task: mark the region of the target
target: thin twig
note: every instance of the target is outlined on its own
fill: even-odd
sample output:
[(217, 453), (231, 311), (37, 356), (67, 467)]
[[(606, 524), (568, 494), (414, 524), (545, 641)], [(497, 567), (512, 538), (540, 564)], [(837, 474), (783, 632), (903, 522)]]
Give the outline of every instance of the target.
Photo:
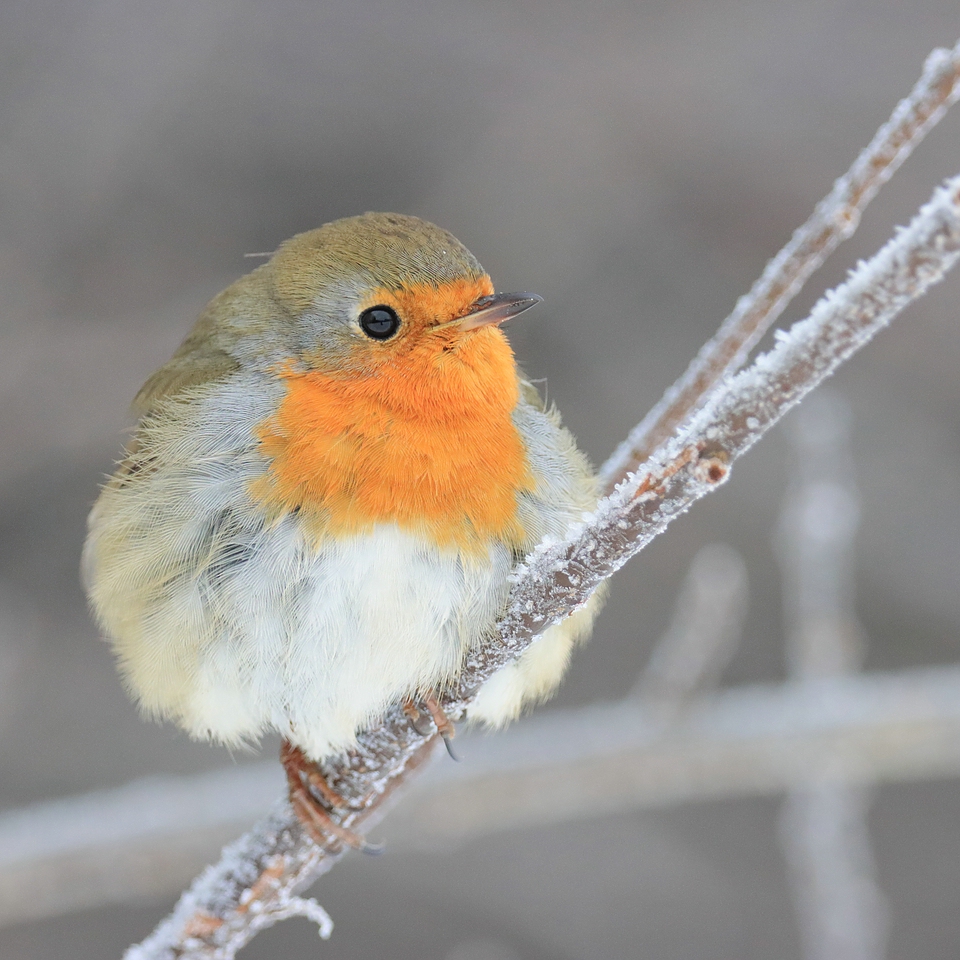
[(929, 55), (920, 78), (908, 97), (901, 101), (847, 173), (837, 181), (829, 194), (817, 205), (808, 221), (795, 232), (789, 242), (769, 263), (747, 295), (743, 296), (712, 338), (702, 348), (680, 379), (674, 384), (600, 469), (607, 493), (645, 462), (707, 398), (712, 387), (741, 367), (750, 352), (816, 270), (841, 242), (852, 236), (868, 203), (960, 95), (960, 42), (950, 50), (936, 49)]
[[(938, 190), (913, 221), (844, 284), (821, 301), (809, 318), (795, 325), (770, 353), (759, 357), (752, 367), (725, 383), (679, 435), (656, 453), (647, 468), (619, 486), (569, 540), (553, 546), (541, 545), (520, 570), (496, 638), (469, 656), (458, 688), (443, 699), (449, 717), (460, 718), (480, 684), (525, 649), (539, 633), (586, 602), (598, 584), (613, 573), (696, 500), (728, 479), (731, 465), (803, 397), (948, 270), (960, 256), (960, 181), (959, 177)], [(311, 843), (286, 805), (231, 849), (186, 892), (172, 915), (148, 940), (128, 953), (130, 960), (169, 958), (231, 958), (298, 893), (343, 855), (337, 844), (324, 851)], [(386, 799), (425, 761), (436, 744), (436, 737), (421, 738), (398, 707), (374, 728), (361, 735), (356, 749), (323, 765), (330, 783), (352, 806), (341, 822), (352, 830), (368, 826), (384, 814)]]

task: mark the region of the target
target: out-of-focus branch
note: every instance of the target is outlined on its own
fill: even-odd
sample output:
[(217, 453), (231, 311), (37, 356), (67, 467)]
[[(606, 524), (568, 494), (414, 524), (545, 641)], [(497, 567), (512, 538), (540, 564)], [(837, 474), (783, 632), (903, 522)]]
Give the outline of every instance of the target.
[(278, 762), (267, 764), (251, 764), (182, 777), (151, 777), (113, 789), (49, 801), (0, 813), (0, 925), (154, 895), (169, 896), (212, 858), (223, 844), (256, 821), (280, 794), (284, 778)]
[[(437, 760), (390, 815), (386, 837), (390, 850), (443, 847), (511, 829), (562, 822), (583, 822), (600, 815), (727, 797), (766, 795), (802, 789), (828, 764), (838, 785), (903, 782), (960, 776), (960, 667), (950, 666), (790, 683), (732, 688), (693, 701), (667, 725), (635, 699), (568, 710), (546, 710), (495, 736), (467, 736), (461, 746), (462, 765)], [(173, 894), (227, 837), (246, 827), (279, 793), (283, 778), (277, 762), (265, 762), (185, 777), (162, 777), (107, 791), (37, 804), (0, 815), (0, 926), (84, 908)]]
[(671, 720), (698, 695), (702, 695), (713, 686), (735, 652), (740, 640), (747, 607), (748, 580), (745, 562), (738, 552), (726, 544), (709, 544), (698, 551), (675, 602), (671, 623), (652, 651), (648, 664), (633, 691), (651, 714), (664, 721)]
[(824, 390), (802, 407), (788, 423), (794, 448), (793, 483), (783, 506), (776, 542), (783, 577), (786, 639), (790, 674), (796, 681), (848, 673), (860, 667), (865, 639), (854, 608), (854, 541), (860, 513), (859, 494), (854, 480), (850, 443), (851, 412), (842, 398)]
[(389, 826), (401, 838), (468, 840), (488, 832), (593, 818), (604, 814), (722, 797), (774, 794), (803, 787), (822, 764), (833, 763), (838, 781), (851, 785), (957, 776), (960, 772), (960, 668), (953, 666), (823, 679), (803, 684), (760, 685), (722, 690), (694, 702), (668, 726), (651, 716), (642, 703), (632, 699), (567, 711), (545, 711), (504, 734), (502, 745), (486, 738), (471, 744), (469, 765), (443, 765), (441, 780), (398, 809)]
[(712, 339), (706, 343), (685, 372), (610, 457), (600, 471), (608, 492), (646, 461), (705, 400), (710, 390), (724, 377), (738, 370), (751, 350), (782, 313), (806, 281), (842, 241), (852, 236), (868, 203), (960, 95), (960, 43), (951, 50), (937, 49), (928, 56), (921, 78), (853, 164), (775, 258), (771, 260), (748, 294), (742, 297)]
[(814, 780), (791, 791), (784, 804), (779, 821), (780, 843), (787, 857), (805, 960), (882, 960), (886, 954), (888, 915), (886, 902), (876, 880), (876, 871), (867, 826), (867, 815), (872, 792), (872, 787)]
[[(802, 407), (790, 424), (795, 454), (794, 481), (785, 501), (776, 541), (783, 575), (788, 661), (794, 683), (851, 674), (860, 666), (865, 643), (854, 607), (853, 550), (860, 509), (850, 450), (850, 410), (840, 397), (823, 391)], [(871, 791), (868, 784), (852, 786), (837, 779), (837, 769), (845, 763), (842, 754), (825, 755), (804, 786), (794, 789), (786, 800), (780, 819), (781, 842), (789, 868), (805, 954), (808, 960), (883, 960), (888, 927), (886, 904), (876, 876), (866, 820)]]

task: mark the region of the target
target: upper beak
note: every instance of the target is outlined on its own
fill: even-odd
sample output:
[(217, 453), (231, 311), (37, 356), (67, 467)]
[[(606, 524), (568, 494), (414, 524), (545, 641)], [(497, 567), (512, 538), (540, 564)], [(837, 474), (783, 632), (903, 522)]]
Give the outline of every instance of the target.
[(472, 330), (492, 324), (497, 325), (522, 313), (544, 299), (538, 295), (527, 293), (501, 293), (481, 298), (475, 302), (470, 312), (463, 317), (454, 321), (461, 330)]

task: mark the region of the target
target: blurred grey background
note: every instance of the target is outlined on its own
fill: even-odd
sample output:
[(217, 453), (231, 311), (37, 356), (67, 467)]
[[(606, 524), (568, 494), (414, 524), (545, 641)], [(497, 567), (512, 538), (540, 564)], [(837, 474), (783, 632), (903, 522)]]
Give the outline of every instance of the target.
[[(0, 8), (0, 809), (124, 782), (148, 774), (198, 771), (245, 760), (139, 720), (86, 613), (76, 572), (86, 513), (130, 423), (126, 408), (143, 379), (171, 353), (207, 300), (288, 235), (370, 208), (418, 214), (451, 229), (480, 259), (501, 289), (532, 289), (547, 301), (509, 330), (518, 355), (597, 463), (649, 408), (914, 82), (931, 47), (952, 45), (960, 31), (956, 0), (835, 0), (831, 2), (555, 0), (394, 2), (6, 0)], [(799, 958), (800, 945), (775, 828), (779, 800), (746, 798), (500, 835), (454, 850), (348, 859), (317, 887), (338, 928), (326, 945), (305, 921), (291, 921), (258, 938), (242, 957), (416, 958), (446, 960), (621, 958)], [(855, 410), (855, 462), (864, 502), (857, 571), (858, 612), (869, 633), (867, 670), (956, 661), (960, 647), (960, 277), (954, 276), (906, 314), (835, 379)], [(695, 508), (618, 577), (592, 644), (579, 654), (558, 702), (575, 705), (625, 694), (666, 622), (685, 568), (703, 543), (723, 539), (746, 556), (752, 587), (746, 636), (724, 682), (775, 680), (785, 673), (779, 585), (771, 537), (788, 476), (787, 444), (778, 431), (747, 457), (727, 487)], [(890, 958), (937, 960), (960, 955), (960, 783), (946, 782), (881, 788), (869, 818), (881, 884), (891, 904)], [(795, 319), (922, 203), (939, 180), (960, 170), (960, 112), (947, 118), (870, 209), (856, 239), (841, 250), (789, 312)], [(2, 960), (111, 958), (147, 933), (173, 902), (157, 900), (0, 929)]]

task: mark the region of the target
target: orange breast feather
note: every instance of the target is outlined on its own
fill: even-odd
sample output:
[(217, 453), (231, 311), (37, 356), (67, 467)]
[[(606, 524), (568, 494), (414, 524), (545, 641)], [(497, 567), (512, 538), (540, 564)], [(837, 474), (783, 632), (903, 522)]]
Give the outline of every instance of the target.
[(440, 336), (427, 337), (371, 375), (350, 377), (319, 372), (282, 371), (287, 391), (275, 415), (259, 429), (260, 448), (272, 462), (267, 475), (254, 486), (253, 494), (276, 515), (296, 509), (318, 540), (369, 532), (375, 524), (396, 523), (402, 528), (431, 538), (436, 544), (482, 554), (491, 538), (518, 545), (525, 535), (517, 516), (517, 492), (534, 488), (522, 441), (510, 418), (519, 396), (513, 353), (501, 331), (491, 328), (468, 333), (451, 332), (454, 349)]

